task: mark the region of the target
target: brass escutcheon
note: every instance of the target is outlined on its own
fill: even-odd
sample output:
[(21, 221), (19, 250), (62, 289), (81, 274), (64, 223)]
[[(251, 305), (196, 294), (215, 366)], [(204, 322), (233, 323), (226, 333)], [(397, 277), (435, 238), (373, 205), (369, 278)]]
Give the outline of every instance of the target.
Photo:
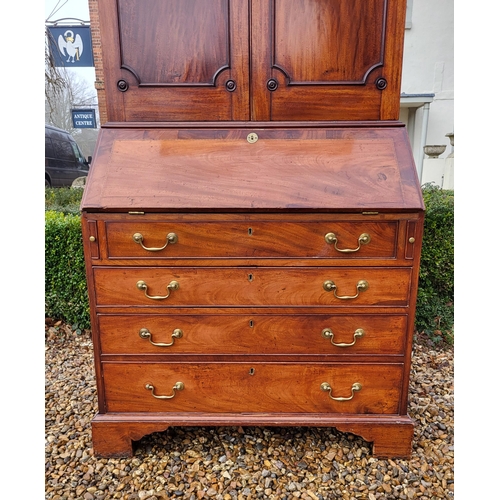
[(247, 141), (252, 144), (258, 141), (258, 135), (255, 133), (249, 133), (247, 136)]

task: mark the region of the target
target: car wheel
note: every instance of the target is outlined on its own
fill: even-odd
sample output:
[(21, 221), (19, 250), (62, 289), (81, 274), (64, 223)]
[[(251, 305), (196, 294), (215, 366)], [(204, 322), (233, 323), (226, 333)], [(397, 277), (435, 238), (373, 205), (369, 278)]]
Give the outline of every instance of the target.
[(46, 177), (45, 179), (45, 188), (50, 188), (51, 186), (50, 182)]

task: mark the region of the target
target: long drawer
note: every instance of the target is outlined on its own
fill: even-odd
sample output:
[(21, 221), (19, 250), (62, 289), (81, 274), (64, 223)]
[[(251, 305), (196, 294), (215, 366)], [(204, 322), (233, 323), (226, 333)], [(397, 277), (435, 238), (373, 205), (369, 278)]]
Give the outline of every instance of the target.
[(323, 267), (283, 268), (202, 268), (158, 267), (101, 268), (94, 268), (95, 293), (97, 305), (112, 306), (257, 306), (407, 306), (409, 297), (411, 268), (327, 268)]
[(137, 355), (144, 354), (283, 354), (287, 355), (320, 354), (362, 354), (403, 355), (406, 341), (407, 315), (381, 315), (367, 314), (345, 315), (271, 315), (259, 314), (255, 315), (227, 313), (198, 315), (190, 314), (154, 315), (146, 314), (128, 315), (98, 314), (101, 353)]
[(224, 412), (232, 413), (267, 412), (281, 413), (285, 412), (367, 414), (395, 414), (399, 412), (400, 394), (403, 377), (403, 364), (262, 363), (243, 363), (139, 363), (103, 363), (104, 385), (108, 412)]
[(398, 221), (318, 222), (309, 221), (305, 223), (280, 221), (275, 222), (251, 220), (244, 222), (140, 222), (106, 222), (106, 236), (109, 258), (133, 258), (156, 259), (209, 257), (218, 258), (244, 257), (269, 258), (289, 257), (312, 258), (316, 257), (331, 258), (394, 258), (396, 253)]

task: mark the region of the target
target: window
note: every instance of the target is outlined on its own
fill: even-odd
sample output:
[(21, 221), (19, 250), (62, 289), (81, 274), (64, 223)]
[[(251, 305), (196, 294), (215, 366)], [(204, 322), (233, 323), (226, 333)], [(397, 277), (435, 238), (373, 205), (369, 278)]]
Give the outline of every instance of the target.
[(73, 149), (69, 141), (65, 141), (53, 140), (54, 149), (55, 153), (55, 157), (61, 160), (69, 161), (74, 162), (76, 157)]
[(76, 157), (79, 161), (85, 161), (83, 154), (76, 143), (71, 143), (74, 153)]
[(50, 157), (50, 158), (54, 157), (54, 150), (51, 138), (47, 137), (45, 137), (45, 157)]

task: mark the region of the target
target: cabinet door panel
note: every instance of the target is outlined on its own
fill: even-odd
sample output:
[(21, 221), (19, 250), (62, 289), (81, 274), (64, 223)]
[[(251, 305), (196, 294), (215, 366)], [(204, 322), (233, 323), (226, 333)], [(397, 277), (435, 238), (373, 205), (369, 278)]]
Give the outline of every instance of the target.
[[(253, 93), (255, 101), (253, 105), (254, 119), (261, 120), (382, 120), (399, 118), (394, 111), (399, 100), (405, 4), (405, 0), (268, 0), (264, 2), (254, 2), (252, 13), (252, 57)], [(262, 32), (267, 32), (267, 37), (262, 36)]]
[[(222, 0), (209, 1), (189, 0), (157, 3), (152, 10), (149, 3), (132, 0), (119, 0), (118, 5), (120, 21), (119, 28), (122, 56), (122, 66), (134, 74), (140, 85), (213, 85), (218, 73), (228, 67), (228, 20), (227, 3)], [(157, 29), (157, 18), (161, 19), (162, 29)], [(192, 14), (197, 23), (189, 22)], [(200, 57), (194, 59), (195, 54)], [(138, 25), (144, 28), (137, 29)]]
[[(101, 0), (101, 29), (107, 80), (106, 84), (108, 97), (112, 103), (110, 121), (146, 121), (219, 119), (223, 120), (240, 119), (241, 112), (248, 114), (241, 96), (247, 95), (248, 67), (248, 40), (240, 34), (241, 25), (248, 26), (248, 8), (243, 9), (244, 1), (214, 0), (150, 0), (146, 2), (139, 0)], [(233, 112), (235, 102), (241, 109)]]
[(274, 0), (273, 33), (273, 67), (282, 71), (288, 76), (289, 85), (339, 83), (364, 84), (371, 71), (383, 65), (383, 36), (385, 20), (385, 6), (388, 0), (351, 0), (347, 1), (317, 0), (313, 1), (293, 0)]

